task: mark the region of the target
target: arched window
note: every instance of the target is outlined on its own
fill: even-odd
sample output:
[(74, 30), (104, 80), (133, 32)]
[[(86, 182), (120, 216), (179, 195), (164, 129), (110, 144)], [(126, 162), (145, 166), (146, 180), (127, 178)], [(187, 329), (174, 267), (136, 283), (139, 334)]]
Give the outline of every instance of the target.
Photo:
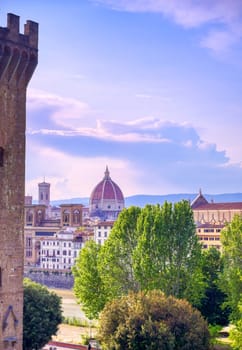
[(68, 210), (65, 210), (63, 213), (63, 221), (64, 225), (67, 225), (65, 226), (69, 225), (70, 219), (70, 214)]
[(75, 211), (74, 209), (73, 218), (73, 224), (77, 224), (76, 225), (80, 224), (80, 211), (76, 209)]
[(33, 220), (33, 212), (31, 211), (27, 211), (26, 216), (26, 222), (27, 224), (31, 224)]

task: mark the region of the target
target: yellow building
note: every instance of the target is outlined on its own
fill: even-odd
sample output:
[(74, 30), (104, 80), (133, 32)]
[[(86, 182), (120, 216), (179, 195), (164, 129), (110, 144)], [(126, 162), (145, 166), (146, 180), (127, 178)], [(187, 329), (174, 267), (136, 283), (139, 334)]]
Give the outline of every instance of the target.
[(211, 202), (209, 203), (200, 191), (197, 197), (192, 201), (191, 205), (194, 215), (194, 219), (196, 226), (196, 231), (200, 241), (204, 249), (211, 247), (215, 247), (221, 250), (220, 233), (226, 224), (231, 222), (235, 214), (242, 215), (242, 202), (235, 202), (217, 203)]

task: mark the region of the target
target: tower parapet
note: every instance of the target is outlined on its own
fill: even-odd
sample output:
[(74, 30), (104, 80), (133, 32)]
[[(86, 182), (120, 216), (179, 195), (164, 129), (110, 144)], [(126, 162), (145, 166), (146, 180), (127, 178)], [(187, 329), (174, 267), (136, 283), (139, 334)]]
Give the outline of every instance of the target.
[(34, 71), (37, 64), (38, 50), (38, 23), (31, 21), (27, 21), (25, 25), (24, 34), (19, 33), (19, 16), (12, 14), (8, 14), (7, 28), (0, 27), (0, 84), (2, 80), (4, 80), (9, 83), (13, 82), (16, 86), (21, 85), (22, 87), (26, 87)]
[(8, 14), (7, 19), (7, 27), (0, 27), (0, 177), (1, 181), (0, 192), (0, 235), (1, 239), (0, 250), (0, 303), (1, 307), (0, 318), (0, 349), (10, 349), (22, 350), (23, 289), (22, 285), (23, 275), (24, 220), (24, 198), (25, 176), (25, 139), (26, 117), (26, 88), (38, 63), (38, 24), (29, 20), (25, 25), (24, 34), (19, 33), (19, 16)]

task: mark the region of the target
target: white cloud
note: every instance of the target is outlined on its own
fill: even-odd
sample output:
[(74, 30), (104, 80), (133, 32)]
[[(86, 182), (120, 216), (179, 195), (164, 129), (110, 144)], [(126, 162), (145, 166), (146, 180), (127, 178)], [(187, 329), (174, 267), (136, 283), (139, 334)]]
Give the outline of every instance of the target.
[[(74, 137), (83, 136), (106, 140), (106, 139), (118, 142), (141, 142), (162, 143), (175, 142), (182, 143), (187, 142), (187, 137), (190, 143), (190, 132), (194, 135), (192, 127), (188, 124), (184, 123), (179, 124), (174, 122), (162, 120), (158, 118), (148, 117), (126, 122), (120, 122), (113, 120), (96, 120), (96, 127), (80, 127), (80, 123), (76, 128), (72, 123), (71, 128), (69, 124), (73, 121), (66, 118), (67, 128), (62, 129), (52, 128), (39, 128), (26, 130), (29, 135), (35, 135), (39, 134), (46, 135), (53, 135), (67, 137)], [(51, 116), (59, 113), (54, 110)], [(66, 126), (62, 121), (60, 126)], [(59, 125), (59, 119), (55, 122)]]
[(51, 183), (51, 200), (68, 198), (83, 197), (89, 197), (95, 185), (103, 178), (106, 165), (109, 165), (110, 174), (113, 181), (118, 183), (122, 190), (125, 191), (125, 196), (129, 195), (136, 192), (137, 193), (141, 191), (141, 186), (138, 185), (137, 178), (137, 174), (138, 170), (133, 167), (128, 160), (115, 159), (107, 156), (99, 157), (84, 157), (71, 155), (62, 151), (34, 143), (28, 144), (28, 151), (26, 175), (26, 194), (31, 195), (36, 199), (38, 195), (38, 183), (43, 181), (44, 177), (46, 182)]
[[(212, 50), (216, 53), (220, 53), (227, 50), (234, 44), (240, 41), (242, 37), (242, 27), (241, 23), (242, 17), (242, 0), (205, 0), (201, 1), (191, 0), (132, 0), (134, 1), (126, 0), (93, 0), (94, 2), (106, 5), (114, 9), (133, 12), (150, 12), (159, 13), (171, 19), (178, 24), (186, 28), (199, 27), (209, 23), (213, 28), (201, 41), (201, 45)], [(217, 28), (218, 25), (223, 26), (223, 30)]]
[(208, 22), (231, 23), (239, 19), (242, 13), (242, 4), (240, 0), (205, 0), (201, 1), (193, 0), (140, 0), (97, 0), (91, 0), (94, 2), (103, 4), (114, 8), (112, 9), (136, 12), (151, 12), (160, 13), (172, 17), (177, 23), (187, 27), (196, 27)]
[(209, 34), (201, 40), (201, 46), (205, 47), (212, 50), (213, 51), (218, 54), (228, 51), (239, 39), (242, 34), (242, 30), (239, 37), (236, 35), (232, 35), (230, 31), (218, 31), (212, 30), (214, 31), (209, 32)]
[(53, 122), (60, 126), (64, 127), (75, 128), (79, 126), (84, 117), (92, 114), (90, 107), (84, 102), (71, 98), (63, 97), (44, 91), (32, 89), (29, 89), (27, 100), (27, 105), (30, 112), (32, 111), (41, 110), (41, 108), (49, 108), (51, 112), (50, 113), (50, 117)]

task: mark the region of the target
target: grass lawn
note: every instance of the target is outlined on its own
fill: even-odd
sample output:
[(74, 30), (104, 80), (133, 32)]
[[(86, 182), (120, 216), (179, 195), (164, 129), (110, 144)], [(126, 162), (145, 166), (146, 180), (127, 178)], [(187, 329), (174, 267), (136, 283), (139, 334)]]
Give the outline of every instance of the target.
[(87, 318), (81, 309), (81, 307), (77, 302), (73, 291), (72, 290), (58, 289), (49, 289), (52, 291), (62, 298), (62, 302), (63, 316), (66, 317), (74, 317), (81, 320), (88, 320)]
[[(61, 324), (58, 331), (57, 335), (52, 337), (53, 340), (58, 341), (71, 343), (76, 344), (82, 344), (82, 336), (86, 336), (91, 337), (95, 336), (95, 328), (89, 326), (85, 327), (79, 327), (66, 324)], [(62, 302), (63, 316), (71, 318), (75, 317), (77, 319), (87, 324), (91, 324), (81, 309), (81, 305), (77, 304), (75, 296), (73, 290), (55, 289), (48, 289), (54, 292), (62, 298)]]

